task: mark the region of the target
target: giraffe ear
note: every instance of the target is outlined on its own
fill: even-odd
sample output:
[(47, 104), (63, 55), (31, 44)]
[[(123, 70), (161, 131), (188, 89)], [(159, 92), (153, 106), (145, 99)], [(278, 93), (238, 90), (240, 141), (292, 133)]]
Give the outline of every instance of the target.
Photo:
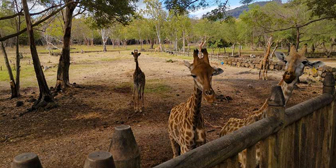
[(140, 54), (142, 53), (138, 53), (138, 56), (142, 55)]
[(213, 68), (214, 70), (212, 76), (215, 76), (220, 74), (224, 72), (224, 70), (220, 68)]
[(307, 61), (303, 61), (305, 62), (301, 62), (306, 66), (308, 66), (312, 68), (318, 69), (320, 67), (325, 66), (325, 63), (321, 61), (311, 62)]
[(281, 61), (286, 62), (284, 63), (288, 62), (285, 60), (286, 55), (284, 53), (280, 52), (275, 52), (275, 56)]
[(132, 55), (135, 53), (131, 52), (131, 56)]

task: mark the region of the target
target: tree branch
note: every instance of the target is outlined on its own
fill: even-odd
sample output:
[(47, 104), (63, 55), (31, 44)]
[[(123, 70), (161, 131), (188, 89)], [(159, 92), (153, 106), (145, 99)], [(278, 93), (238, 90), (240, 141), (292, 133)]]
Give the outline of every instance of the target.
[[(5, 20), (13, 18), (19, 16), (19, 15), (22, 16), (24, 15), (23, 10), (22, 8), (21, 11), (15, 14), (8, 16), (0, 17), (0, 20)], [(46, 9), (36, 13), (31, 13), (30, 16), (38, 15), (50, 10), (51, 9), (61, 6), (63, 5), (61, 3), (60, 5), (52, 6)]]
[[(36, 22), (31, 26), (34, 27), (49, 19), (49, 18), (53, 16), (59, 12), (63, 9), (68, 5), (74, 2), (70, 2), (66, 4), (57, 10), (56, 10), (46, 17)], [(5, 36), (0, 38), (0, 41), (4, 41), (11, 38), (18, 36), (27, 31), (27, 28), (25, 28), (20, 31), (16, 33)]]
[(271, 33), (281, 31), (287, 30), (295, 28), (301, 28), (306, 26), (312, 23), (323, 20), (327, 19), (331, 19), (335, 17), (328, 16), (330, 17), (325, 17), (313, 20), (310, 21), (304, 24), (300, 25), (293, 26), (285, 28), (273, 30), (267, 31), (266, 29), (266, 33)]

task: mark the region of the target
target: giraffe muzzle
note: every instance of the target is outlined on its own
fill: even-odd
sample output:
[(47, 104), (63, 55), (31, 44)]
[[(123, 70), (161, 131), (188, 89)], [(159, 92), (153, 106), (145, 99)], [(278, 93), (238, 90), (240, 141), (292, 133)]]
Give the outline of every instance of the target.
[(214, 94), (214, 91), (212, 90), (209, 90), (205, 91), (205, 94), (208, 96), (210, 96)]
[(295, 72), (288, 72), (286, 71), (283, 76), (283, 80), (288, 84), (293, 82), (296, 77), (297, 76), (293, 73)]

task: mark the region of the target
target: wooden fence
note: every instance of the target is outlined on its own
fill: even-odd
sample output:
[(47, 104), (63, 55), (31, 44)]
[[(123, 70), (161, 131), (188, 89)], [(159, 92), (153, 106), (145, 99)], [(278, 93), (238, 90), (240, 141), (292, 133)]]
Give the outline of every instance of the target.
[(256, 168), (256, 144), (260, 141), (261, 158), (259, 166), (263, 168), (269, 167), (276, 168), (302, 168), (311, 167), (332, 168), (336, 167), (335, 125), (336, 117), (334, 110), (334, 92), (335, 80), (332, 73), (327, 73), (323, 85), (323, 94), (289, 108), (285, 109), (284, 104), (284, 98), (282, 92), (281, 87), (277, 86), (273, 87), (271, 95), (268, 103), (269, 107), (267, 110), (267, 117), (254, 123), (199, 147), (180, 156), (163, 163), (154, 168), (211, 168), (215, 167), (220, 168), (230, 167), (235, 168), (239, 168), (238, 157), (238, 153), (247, 148), (247, 159), (246, 164), (248, 168)]

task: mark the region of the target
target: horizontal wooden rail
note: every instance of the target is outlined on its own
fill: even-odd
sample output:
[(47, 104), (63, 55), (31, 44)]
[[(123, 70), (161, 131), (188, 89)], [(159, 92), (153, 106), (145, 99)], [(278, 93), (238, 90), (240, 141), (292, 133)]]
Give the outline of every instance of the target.
[(255, 144), (259, 141), (277, 132), (283, 124), (274, 117), (269, 117), (254, 123), (247, 127), (244, 127), (235, 131), (228, 135), (212, 141), (205, 144), (195, 149), (177, 157), (161, 164), (154, 168), (196, 168), (194, 167), (203, 168), (210, 168), (215, 166), (221, 163), (227, 159), (235, 155), (245, 149)]
[(242, 128), (218, 139), (214, 140), (203, 145), (195, 149), (175, 158), (165, 162), (155, 167), (156, 168), (192, 168), (196, 167), (201, 168), (211, 168), (236, 155), (243, 150), (254, 145), (258, 142), (268, 137), (277, 132), (282, 128), (287, 125), (291, 124), (303, 117), (312, 113), (317, 110), (322, 108), (332, 103), (333, 99), (333, 95), (326, 93), (322, 95), (311, 99), (287, 109), (285, 112), (286, 115), (284, 121), (287, 121), (287, 123), (283, 123), (274, 116), (262, 119), (248, 126)]
[(285, 114), (286, 114), (285, 119), (285, 121), (288, 123), (285, 123), (285, 126), (292, 124), (297, 121), (306, 116), (324, 107), (332, 102), (334, 98), (333, 95), (329, 94), (330, 93), (326, 93), (324, 94), (306, 101), (286, 109)]

